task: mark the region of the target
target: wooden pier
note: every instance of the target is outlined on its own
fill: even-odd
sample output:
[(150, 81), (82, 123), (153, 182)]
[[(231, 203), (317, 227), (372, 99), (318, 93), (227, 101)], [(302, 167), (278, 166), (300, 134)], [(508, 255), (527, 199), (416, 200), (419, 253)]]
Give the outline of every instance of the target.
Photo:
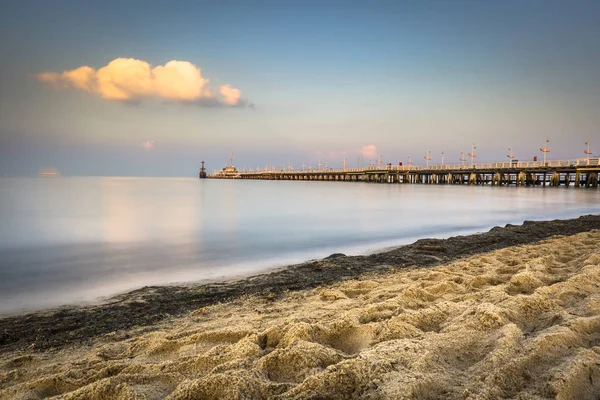
[(249, 179), (272, 180), (315, 181), (327, 181), (420, 184), (459, 184), (505, 186), (511, 185), (524, 186), (540, 185), (545, 186), (567, 186), (594, 188), (598, 188), (598, 176), (600, 169), (598, 159), (579, 159), (575, 160), (536, 162), (511, 162), (481, 163), (472, 165), (452, 164), (426, 166), (401, 166), (387, 165), (358, 168), (311, 170), (291, 170), (235, 171), (230, 170), (209, 175), (208, 178), (219, 179)]

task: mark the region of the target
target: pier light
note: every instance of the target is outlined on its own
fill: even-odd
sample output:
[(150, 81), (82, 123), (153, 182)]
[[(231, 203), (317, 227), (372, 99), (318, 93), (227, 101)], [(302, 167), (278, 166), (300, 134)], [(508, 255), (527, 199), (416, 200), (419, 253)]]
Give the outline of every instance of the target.
[(409, 154), (408, 158), (408, 162), (407, 163), (409, 166), (413, 164), (411, 156)]
[(428, 149), (427, 153), (424, 158), (426, 159), (426, 165), (428, 168), (429, 164), (430, 159), (431, 161), (431, 155), (430, 157), (431, 151), (429, 150)]
[(318, 170), (320, 171), (323, 164), (322, 165), (321, 160), (319, 160), (317, 166), (318, 166)]
[(589, 141), (586, 141), (585, 143), (587, 147), (585, 151), (584, 149), (584, 154), (588, 155), (587, 156), (588, 161), (592, 152), (590, 149), (590, 145)]
[(512, 148), (510, 147), (508, 148), (509, 154), (506, 156), (508, 157), (511, 164), (512, 164), (512, 160), (516, 157), (515, 156), (512, 151)]
[(346, 171), (347, 166), (347, 162), (346, 158), (344, 158), (342, 163), (344, 171), (345, 169)]
[(381, 166), (383, 162), (381, 153), (379, 156), (378, 162), (378, 166)]
[(441, 165), (443, 168), (444, 164), (444, 151), (442, 151), (441, 154)]
[(472, 149), (471, 153), (468, 153), (471, 159), (471, 166), (475, 165), (474, 164), (474, 159), (477, 155), (476, 156), (475, 150), (476, 148), (475, 143), (472, 143)]
[(463, 166), (464, 166), (466, 159), (464, 156), (464, 152), (462, 150), (461, 152), (461, 156), (459, 160), (461, 161)]
[(540, 148), (540, 151), (543, 152), (543, 159), (544, 167), (546, 164), (546, 154), (550, 152), (550, 148), (548, 146), (549, 141), (548, 137), (546, 137), (544, 147)]

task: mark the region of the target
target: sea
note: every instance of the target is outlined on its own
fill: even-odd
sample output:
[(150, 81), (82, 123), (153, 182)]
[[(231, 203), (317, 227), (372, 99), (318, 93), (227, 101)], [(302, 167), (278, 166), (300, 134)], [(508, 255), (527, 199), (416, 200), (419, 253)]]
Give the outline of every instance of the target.
[(372, 253), (427, 237), (441, 238), (486, 231), (495, 226), (532, 220), (571, 218), (586, 214), (600, 214), (600, 190), (579, 188), (380, 184), (336, 182), (222, 180), (185, 178), (66, 177), (50, 178), (20, 178), (2, 177), (0, 181), (0, 316), (72, 305), (92, 304), (105, 301), (112, 296), (146, 286), (200, 283), (234, 279), (262, 273), (283, 266), (324, 257), (334, 253), (353, 255)]

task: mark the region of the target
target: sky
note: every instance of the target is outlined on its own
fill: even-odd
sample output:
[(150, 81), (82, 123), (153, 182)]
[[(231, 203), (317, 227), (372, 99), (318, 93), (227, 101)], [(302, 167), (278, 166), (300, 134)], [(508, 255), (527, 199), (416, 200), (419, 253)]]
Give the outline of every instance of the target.
[(53, 167), (64, 175), (151, 176), (197, 176), (201, 160), (205, 160), (209, 171), (222, 168), (233, 151), (235, 165), (240, 168), (327, 163), (329, 167), (365, 165), (380, 158), (395, 163), (411, 158), (416, 165), (423, 164), (430, 150), (433, 163), (440, 163), (442, 151), (446, 163), (459, 163), (460, 152), (468, 153), (475, 142), (478, 162), (506, 161), (509, 147), (520, 161), (540, 157), (547, 136), (550, 159), (583, 158), (587, 140), (596, 156), (600, 151), (600, 1), (527, 0), (509, 1), (209, 1), (64, 1), (3, 0), (0, 4), (0, 176), (28, 176)]

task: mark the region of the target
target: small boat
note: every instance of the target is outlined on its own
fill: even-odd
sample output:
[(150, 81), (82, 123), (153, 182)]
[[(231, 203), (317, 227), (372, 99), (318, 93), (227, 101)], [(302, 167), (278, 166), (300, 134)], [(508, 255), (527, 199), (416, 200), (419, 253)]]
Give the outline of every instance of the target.
[(60, 172), (57, 169), (53, 168), (43, 168), (45, 169), (41, 169), (38, 174), (38, 177), (51, 178), (59, 177), (60, 176)]

